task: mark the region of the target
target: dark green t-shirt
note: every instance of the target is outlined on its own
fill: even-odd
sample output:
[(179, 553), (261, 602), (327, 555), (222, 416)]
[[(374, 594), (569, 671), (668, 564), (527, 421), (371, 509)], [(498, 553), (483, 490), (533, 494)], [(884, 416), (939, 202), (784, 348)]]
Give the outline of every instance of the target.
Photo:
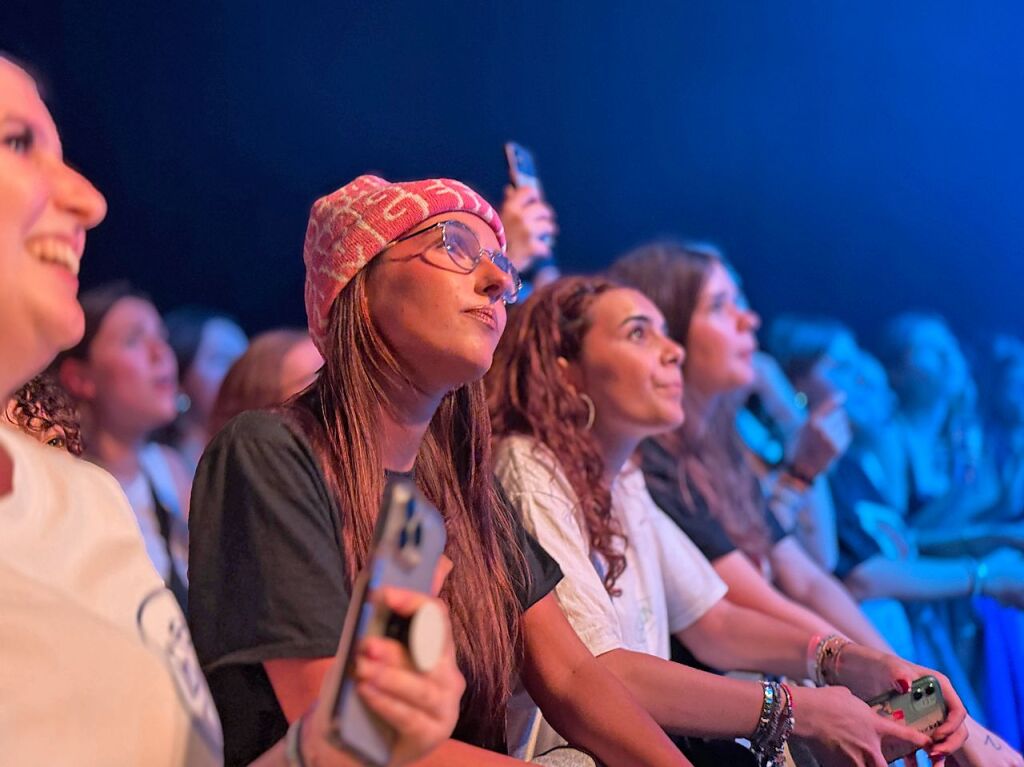
[[(226, 766), (248, 764), (284, 736), (288, 727), (262, 662), (284, 658), (321, 658), (335, 655), (349, 601), (349, 597), (338, 510), (310, 444), (277, 413), (254, 410), (234, 418), (214, 439), (201, 459), (193, 486), (190, 516), (189, 621), (196, 650), (221, 717), (224, 733)], [(558, 566), (519, 524), (516, 538), (507, 542), (508, 552), (524, 551), (531, 581), (517, 595), (524, 611), (552, 590), (562, 576)], [(467, 727), (457, 727), (455, 737), (474, 744), (496, 748), (501, 744), (484, 743)]]

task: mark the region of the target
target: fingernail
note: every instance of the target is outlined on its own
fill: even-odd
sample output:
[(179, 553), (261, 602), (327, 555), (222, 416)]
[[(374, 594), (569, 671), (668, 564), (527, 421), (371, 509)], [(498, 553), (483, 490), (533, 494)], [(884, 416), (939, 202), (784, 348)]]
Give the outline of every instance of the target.
[(911, 681), (904, 679), (898, 679), (896, 683), (898, 688), (900, 692), (905, 693), (909, 692), (911, 685)]

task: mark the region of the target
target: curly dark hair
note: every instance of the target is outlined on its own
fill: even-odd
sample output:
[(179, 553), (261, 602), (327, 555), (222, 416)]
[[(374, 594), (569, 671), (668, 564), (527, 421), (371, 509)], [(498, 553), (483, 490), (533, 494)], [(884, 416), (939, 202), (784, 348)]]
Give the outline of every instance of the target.
[(559, 358), (572, 362), (580, 357), (583, 339), (592, 324), (587, 313), (599, 294), (622, 286), (606, 278), (573, 276), (561, 279), (540, 289), (522, 306), (510, 312), (508, 325), (496, 350), (492, 366), (485, 379), (493, 432), (496, 438), (512, 434), (528, 435), (555, 454), (577, 499), (579, 509), (589, 535), (590, 549), (600, 554), (608, 565), (603, 584), (610, 595), (619, 595), (615, 583), (626, 568), (625, 554), (615, 541), (626, 541), (621, 527), (611, 514), (611, 490), (604, 476), (604, 464), (597, 441), (586, 428), (588, 408), (569, 383)]
[(78, 413), (71, 397), (60, 385), (54, 376), (44, 373), (32, 379), (13, 394), (10, 402), (4, 410), (4, 416), (12, 423), (24, 432), (37, 438), (56, 425), (64, 432), (64, 448), (73, 455), (80, 456), (83, 450)]

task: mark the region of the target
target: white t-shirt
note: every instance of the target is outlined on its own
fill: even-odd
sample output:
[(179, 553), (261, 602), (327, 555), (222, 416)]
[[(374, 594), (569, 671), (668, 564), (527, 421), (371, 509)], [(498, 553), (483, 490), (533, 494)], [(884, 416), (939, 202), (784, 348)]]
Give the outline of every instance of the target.
[[(558, 563), (564, 576), (554, 593), (576, 633), (595, 656), (620, 648), (670, 658), (670, 635), (689, 627), (725, 596), (727, 588), (703, 554), (650, 497), (640, 470), (629, 465), (612, 485), (612, 514), (619, 522), (629, 544), (625, 551), (626, 569), (614, 585), (622, 594), (612, 598), (602, 584), (607, 568), (603, 558), (589, 550), (589, 542), (572, 488), (550, 452), (529, 437), (513, 436), (502, 441), (496, 452), (496, 473), (511, 501), (523, 515), (525, 525)], [(507, 739), (511, 754), (524, 759), (565, 742), (543, 721), (538, 722), (537, 709), (522, 689), (509, 704)]]
[(222, 737), (218, 717), (195, 655), (184, 616), (147, 557), (132, 510), (116, 481), (103, 470), (7, 428), (0, 428), (0, 445), (14, 461), (13, 491), (0, 499), (0, 762), (13, 765), (36, 765), (198, 767), (222, 764)]
[(168, 545), (161, 532), (154, 502), (154, 494), (169, 515), (171, 541), (170, 551), (173, 555), (173, 564), (182, 583), (187, 584), (188, 538), (187, 524), (177, 496), (177, 491), (165, 451), (170, 449), (156, 443), (147, 443), (139, 453), (140, 468), (134, 479), (121, 485), (136, 518), (148, 555), (155, 568), (166, 583), (170, 581), (172, 559), (168, 552)]

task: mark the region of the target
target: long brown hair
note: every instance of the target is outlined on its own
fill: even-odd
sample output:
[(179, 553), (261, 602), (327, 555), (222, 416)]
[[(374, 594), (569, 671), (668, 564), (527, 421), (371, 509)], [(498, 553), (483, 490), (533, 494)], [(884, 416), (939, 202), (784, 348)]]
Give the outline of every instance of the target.
[[(415, 482), (444, 515), (448, 536), (446, 552), (455, 565), (441, 593), (450, 610), (457, 658), (468, 685), (462, 704), (464, 718), (487, 738), (502, 737), (505, 710), (520, 659), (521, 606), (515, 593), (529, 584), (525, 558), (518, 550), (514, 514), (500, 499), (495, 489), (490, 457), (490, 429), (482, 381), (461, 386), (444, 397), (427, 430), (415, 460)], [(369, 312), (365, 282), (374, 261), (345, 287), (332, 306), (326, 362), (316, 383), (284, 407), (310, 439), (340, 511), (341, 542), (351, 582), (367, 561), (385, 478), (385, 469), (379, 437), (380, 414), (393, 409), (388, 395), (399, 387), (416, 388), (377, 330)]]
[(619, 593), (613, 586), (626, 567), (625, 557), (615, 539), (625, 541), (620, 526), (611, 515), (611, 492), (604, 476), (604, 463), (596, 440), (586, 428), (589, 410), (568, 380), (559, 358), (572, 362), (579, 358), (583, 339), (592, 324), (587, 313), (598, 295), (620, 286), (607, 279), (596, 277), (567, 277), (541, 288), (522, 306), (513, 311), (489, 372), (485, 379), (494, 434), (499, 437), (514, 434), (528, 435), (555, 455), (577, 499), (577, 507), (588, 532), (590, 548), (605, 558), (608, 568), (603, 580), (606, 590), (613, 595)]
[[(679, 491), (692, 509), (701, 507), (694, 496), (699, 495), (711, 513), (722, 525), (738, 547), (756, 559), (763, 559), (772, 547), (756, 477), (746, 459), (741, 439), (735, 427), (736, 410), (740, 404), (735, 396), (723, 395), (716, 398), (702, 427), (697, 425), (702, 419), (688, 417), (680, 430), (655, 439), (679, 458)], [(608, 271), (611, 277), (644, 293), (656, 304), (665, 317), (670, 336), (685, 348), (692, 319), (712, 267), (716, 264), (729, 268), (720, 254), (712, 248), (668, 242), (656, 242), (636, 249), (618, 259)], [(688, 415), (697, 411), (691, 400), (692, 388), (687, 386), (683, 405)], [(684, 372), (692, 357), (684, 365)]]

